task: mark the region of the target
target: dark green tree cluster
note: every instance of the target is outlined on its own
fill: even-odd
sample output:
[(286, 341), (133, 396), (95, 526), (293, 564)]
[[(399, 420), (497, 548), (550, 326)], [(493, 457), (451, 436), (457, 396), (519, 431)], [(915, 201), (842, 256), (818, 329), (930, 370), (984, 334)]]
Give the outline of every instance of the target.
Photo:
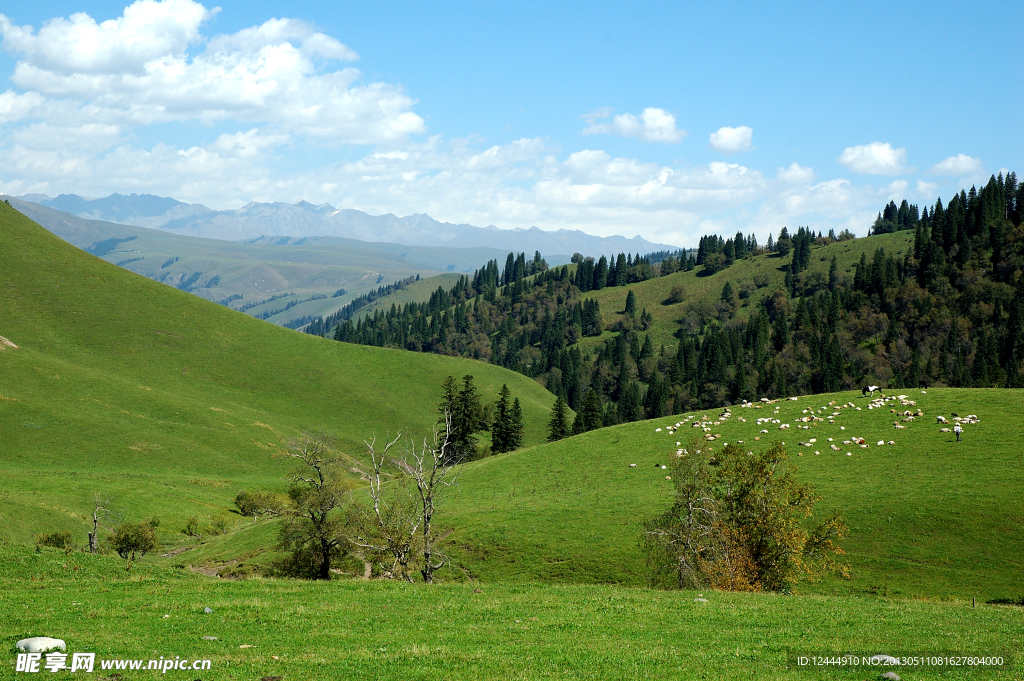
[(712, 235), (701, 237), (695, 260), (695, 265), (703, 265), (703, 274), (713, 274), (730, 266), (736, 261), (758, 253), (759, 249), (755, 235), (744, 236), (740, 231), (732, 238), (724, 239), (720, 236)]
[(913, 229), (915, 228), (920, 218), (918, 206), (910, 204), (904, 199), (898, 207), (893, 200), (878, 215), (870, 230), (870, 234), (881, 234)]
[(472, 375), (465, 375), (460, 386), (452, 376), (447, 376), (442, 385), (442, 398), (438, 406), (440, 420), (449, 419), (451, 424), (449, 432), (451, 457), (455, 463), (475, 459), (479, 454), (476, 433), (487, 430), (490, 426)]
[(493, 409), (493, 420), (491, 426), (492, 449), (493, 453), (502, 453), (515, 450), (522, 446), (524, 429), (522, 409), (519, 400), (515, 397), (510, 403), (511, 393), (504, 383), (499, 393), (499, 398)]
[(438, 288), (427, 302), (392, 306), (389, 311), (379, 311), (353, 322), (349, 320), (336, 327), (334, 338), (339, 341), (483, 359), (533, 377), (539, 376), (550, 369), (559, 352), (584, 336), (600, 335), (605, 330), (599, 303), (595, 300), (582, 300), (569, 267), (563, 266), (496, 288), (490, 287), (491, 277), (462, 277), (450, 291)]
[(610, 259), (603, 256), (596, 260), (576, 254), (573, 260), (578, 264), (572, 275), (572, 283), (582, 292), (601, 290), (607, 287), (623, 286), (648, 280), (657, 276), (650, 258), (638, 255), (634, 258), (631, 254), (620, 254)]
[[(680, 325), (675, 348), (655, 347), (646, 333), (649, 315), (639, 311), (632, 288), (624, 292), (625, 319), (611, 328), (615, 335), (584, 350), (577, 341), (605, 330), (598, 305), (583, 298), (579, 282), (593, 290), (603, 277), (605, 289), (646, 259), (623, 256), (605, 264), (575, 257), (576, 267), (560, 267), (526, 275), (540, 259), (512, 258), (509, 285), (494, 261), (448, 291), (438, 290), (428, 303), (408, 305), (339, 326), (335, 336), (340, 340), (473, 357), (504, 366), (536, 379), (558, 397), (548, 428), (551, 440), (608, 425), (740, 401), (843, 390), (870, 383), (896, 389), (930, 385), (1024, 387), (1024, 228), (1021, 224), (1022, 189), (1012, 172), (918, 213), (915, 206), (887, 206), (881, 218), (915, 233), (913, 249), (869, 249), (850, 273), (841, 272), (834, 254), (826, 272), (811, 268), (815, 250), (853, 237), (847, 232), (825, 236), (802, 227), (791, 235), (785, 227), (766, 249), (782, 260), (787, 284), (741, 315), (751, 287), (727, 282), (709, 315)], [(747, 256), (759, 250), (755, 240), (739, 234), (736, 238), (704, 237), (695, 259), (708, 269), (707, 258), (716, 253)], [(664, 267), (669, 254), (656, 263)]]

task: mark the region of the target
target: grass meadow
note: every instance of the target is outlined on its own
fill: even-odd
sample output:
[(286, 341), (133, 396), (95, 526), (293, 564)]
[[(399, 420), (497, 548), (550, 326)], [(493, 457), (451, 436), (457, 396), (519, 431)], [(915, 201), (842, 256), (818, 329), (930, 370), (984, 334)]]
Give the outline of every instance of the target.
[[(65, 638), (71, 650), (127, 659), (172, 656), (211, 658), (212, 670), (179, 678), (580, 679), (876, 679), (879, 670), (808, 672), (787, 667), (788, 651), (1000, 653), (1018, 657), (1024, 648), (1024, 607), (988, 605), (987, 600), (1024, 597), (1024, 450), (1017, 421), (1024, 405), (1020, 391), (944, 389), (905, 392), (916, 405), (873, 409), (858, 392), (811, 396), (776, 403), (695, 413), (603, 429), (554, 443), (543, 443), (552, 396), (531, 380), (498, 367), (466, 360), (335, 343), (279, 328), (124, 271), (72, 247), (0, 204), (0, 334), (18, 348), (0, 343), (0, 632), (8, 653), (0, 677), (15, 678), (13, 642), (34, 634)], [(526, 410), (527, 447), (469, 464), (442, 501), (437, 519), (454, 562), (433, 586), (362, 580), (357, 566), (327, 584), (265, 578), (251, 572), (275, 556), (276, 521), (243, 519), (231, 510), (234, 494), (247, 487), (283, 491), (288, 464), (273, 455), (301, 430), (322, 429), (334, 435), (353, 468), (363, 465), (362, 438), (400, 429), (422, 437), (433, 421), (443, 377), (473, 373), (486, 402), (507, 382)], [(661, 467), (694, 437), (713, 449), (735, 441), (753, 449), (784, 441), (798, 472), (823, 498), (818, 511), (841, 510), (851, 529), (844, 545), (853, 576), (798, 583), (792, 595), (652, 591), (638, 543), (641, 522), (668, 506), (673, 488)], [(67, 529), (84, 542), (91, 494), (111, 493), (125, 520), (159, 519), (159, 548), (132, 568), (116, 557), (31, 548), (37, 534)], [(1024, 678), (1017, 667), (1011, 670), (905, 671), (903, 678)], [(978, 415), (959, 444), (936, 423), (936, 415)], [(179, 531), (188, 516), (200, 517), (204, 536), (199, 543)], [(907, 423), (889, 409), (920, 409), (924, 414)], [(212, 537), (206, 527), (226, 520), (227, 532)], [(148, 678), (155, 672), (126, 672), (122, 678)]]
[[(71, 652), (93, 652), (100, 658), (154, 659), (162, 656), (212, 660), (209, 672), (168, 671), (165, 678), (318, 680), (327, 678), (420, 679), (851, 679), (876, 678), (879, 670), (809, 672), (788, 667), (789, 651), (896, 653), (945, 651), (1011, 655), (1021, 652), (1024, 610), (1011, 606), (852, 596), (789, 596), (711, 592), (665, 592), (609, 586), (520, 583), (411, 585), (391, 582), (352, 580), (311, 583), (270, 579), (216, 580), (166, 568), (139, 565), (128, 575), (120, 559), (7, 546), (0, 553), (0, 602), (7, 642), (34, 634), (65, 638)], [(1005, 671), (899, 672), (910, 679), (1023, 678), (1017, 666)], [(125, 672), (121, 678), (158, 678), (157, 671)], [(0, 672), (13, 679), (13, 645)]]
[(527, 443), (542, 443), (553, 397), (535, 382), (511, 371), (476, 361), (341, 344), (277, 327), (125, 271), (68, 245), (5, 205), (0, 205), (3, 246), (0, 253), (0, 334), (17, 347), (0, 346), (0, 521), (0, 538), (30, 542), (39, 532), (68, 529), (84, 537), (88, 500), (93, 492), (112, 493), (130, 520), (160, 516), (171, 526), (194, 514), (209, 523), (218, 517), (234, 520), (229, 510), (234, 495), (243, 487), (282, 489), (288, 465), (272, 455), (303, 430), (324, 430), (334, 435), (354, 466), (363, 460), (363, 438), (401, 431), (418, 438), (430, 433), (444, 376), (472, 374), (485, 402), (493, 401), (504, 382), (523, 404)]

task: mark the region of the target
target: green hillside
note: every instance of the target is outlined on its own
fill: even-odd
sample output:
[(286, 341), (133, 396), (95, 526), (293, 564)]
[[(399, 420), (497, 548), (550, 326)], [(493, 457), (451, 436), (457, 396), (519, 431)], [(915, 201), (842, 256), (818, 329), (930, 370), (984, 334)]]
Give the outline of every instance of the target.
[(523, 403), (527, 443), (543, 442), (546, 419), (554, 398), (532, 380), (501, 368), (477, 362), (340, 344), (277, 327), (133, 274), (80, 251), (35, 224), (6, 204), (0, 204), (0, 335), (10, 342), (0, 344), (0, 499), (0, 536), (26, 542), (43, 530), (72, 529), (83, 536), (88, 499), (93, 492), (111, 492), (128, 518), (163, 517), (171, 542), (183, 518), (196, 514), (206, 521), (229, 514), (232, 496), (247, 485), (282, 489), (286, 463), (270, 457), (290, 437), (305, 429), (323, 429), (338, 437), (342, 450), (360, 460), (363, 438), (389, 431), (423, 435), (433, 422), (444, 376), (474, 374), (485, 402), (493, 401), (504, 382)]
[[(785, 274), (784, 269), (790, 258), (772, 254), (764, 254), (734, 261), (733, 265), (706, 277), (703, 268), (675, 273), (622, 287), (612, 287), (586, 293), (585, 298), (599, 301), (605, 325), (611, 326), (624, 318), (625, 299), (629, 290), (633, 291), (638, 309), (645, 309), (653, 316), (653, 323), (648, 332), (655, 346), (665, 345), (671, 348), (678, 342), (674, 334), (683, 324), (689, 332), (695, 329), (686, 324), (689, 314), (694, 321), (700, 320), (699, 312), (703, 309), (713, 311), (727, 281), (738, 291), (746, 290), (750, 296), (742, 298), (738, 317), (743, 318), (784, 285)], [(840, 274), (852, 281), (854, 267), (864, 253), (870, 259), (876, 249), (883, 248), (888, 255), (902, 254), (914, 245), (914, 233), (905, 231), (837, 242), (822, 246), (814, 246), (806, 277), (822, 276), (827, 279), (832, 257), (836, 256)], [(674, 286), (683, 288), (680, 303), (667, 303)], [(593, 344), (593, 340), (587, 339), (584, 344)]]
[(462, 275), (451, 273), (447, 273), (424, 278), (410, 284), (403, 289), (379, 299), (360, 309), (352, 318), (356, 320), (367, 315), (372, 315), (378, 311), (388, 311), (392, 305), (401, 306), (411, 302), (418, 303), (427, 301), (438, 288), (451, 289)]
[[(850, 525), (850, 535), (843, 543), (854, 578), (848, 582), (835, 579), (800, 586), (802, 591), (888, 594), (909, 597), (1014, 598), (1024, 582), (1024, 458), (1015, 423), (1024, 404), (1024, 396), (1017, 390), (934, 389), (908, 396), (925, 415), (908, 422), (890, 412), (892, 405), (874, 411), (859, 392), (809, 396), (754, 408), (731, 407), (732, 416), (707, 434), (721, 436), (708, 446), (719, 448), (730, 441), (762, 449), (776, 439), (785, 442), (801, 479), (812, 483), (822, 497), (818, 511), (840, 510)], [(526, 580), (645, 585), (647, 570), (638, 543), (641, 522), (668, 506), (674, 489), (659, 466), (704, 430), (690, 427), (694, 414), (610, 427), (473, 464), (453, 494), (451, 525), (460, 565), (471, 576), (485, 581)], [(956, 443), (951, 433), (941, 433), (936, 415), (977, 414), (981, 423), (966, 426), (965, 442)], [(822, 417), (833, 412), (830, 401), (860, 406), (841, 409), (833, 425), (823, 420), (802, 431), (805, 408)], [(755, 421), (769, 416), (791, 425), (788, 430)], [(722, 409), (695, 413), (717, 423)], [(867, 448), (842, 443), (853, 436), (866, 438)], [(673, 435), (666, 429), (677, 422), (684, 423)], [(907, 427), (894, 429), (894, 420)]]
[[(735, 440), (754, 450), (778, 439), (786, 444), (800, 480), (810, 482), (821, 496), (819, 515), (838, 509), (850, 525), (850, 535), (842, 542), (853, 579), (829, 578), (797, 587), (801, 593), (876, 595), (910, 598), (1017, 598), (1024, 575), (1024, 502), (1018, 492), (1024, 485), (1024, 455), (1011, 424), (1024, 405), (1024, 398), (1015, 390), (933, 389), (909, 397), (925, 415), (906, 422), (886, 409), (867, 409), (868, 401), (857, 392), (802, 397), (753, 408), (731, 407), (734, 416), (712, 427), (713, 449)], [(442, 505), (441, 523), (452, 531), (448, 538), (455, 564), (444, 580), (474, 579), (487, 584), (518, 582), (593, 583), (638, 587), (648, 584), (648, 570), (638, 541), (643, 522), (669, 505), (674, 489), (659, 466), (704, 431), (690, 426), (696, 415), (718, 422), (722, 409), (610, 427), (470, 464)], [(274, 520), (246, 524), (174, 559), (180, 565), (207, 565), (214, 571), (230, 570), (240, 556), (251, 565), (265, 562), (276, 532)], [(956, 443), (951, 433), (941, 433), (935, 416), (976, 414), (981, 422), (968, 426), (964, 442)], [(811, 421), (809, 430), (798, 429), (809, 408), (822, 418), (836, 410), (817, 411), (831, 402), (858, 405), (840, 409), (834, 423)], [(867, 448), (842, 443), (854, 436), (865, 438)], [(780, 425), (755, 423), (761, 417), (779, 419)], [(673, 434), (667, 428), (678, 422), (684, 425)], [(906, 428), (894, 429), (896, 419)]]

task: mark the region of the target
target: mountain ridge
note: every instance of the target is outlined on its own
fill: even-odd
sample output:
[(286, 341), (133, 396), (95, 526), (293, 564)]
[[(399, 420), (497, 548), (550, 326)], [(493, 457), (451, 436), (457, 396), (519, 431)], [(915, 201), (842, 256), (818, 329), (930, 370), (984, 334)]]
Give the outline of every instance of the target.
[(647, 253), (662, 250), (676, 250), (674, 246), (651, 242), (639, 236), (629, 238), (622, 236), (600, 237), (577, 230), (544, 231), (537, 227), (508, 229), (441, 222), (422, 212), (400, 217), (393, 214), (373, 215), (352, 208), (338, 208), (330, 204), (313, 204), (303, 200), (293, 204), (279, 202), (263, 203), (253, 201), (235, 210), (215, 210), (201, 204), (189, 204), (170, 198), (147, 194), (126, 195), (115, 193), (107, 197), (92, 199), (72, 194), (62, 194), (52, 199), (42, 194), (30, 194), (18, 198), (86, 218), (160, 230), (185, 235), (239, 241), (268, 237), (334, 236), (370, 242), (386, 242), (420, 246), (450, 246), (456, 243), (461, 247), (484, 246), (522, 252), (539, 251), (546, 254), (571, 254), (576, 252), (596, 256), (620, 252)]

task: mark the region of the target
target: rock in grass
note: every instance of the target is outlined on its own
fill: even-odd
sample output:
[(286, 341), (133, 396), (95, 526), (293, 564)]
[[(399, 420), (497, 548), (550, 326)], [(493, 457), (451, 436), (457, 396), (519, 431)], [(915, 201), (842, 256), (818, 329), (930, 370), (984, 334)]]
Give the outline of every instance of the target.
[(16, 645), (17, 649), (24, 652), (33, 653), (41, 653), (57, 649), (66, 650), (65, 640), (47, 637), (33, 637), (18, 641)]
[(218, 640), (218, 638), (214, 636), (203, 636), (202, 639), (205, 640), (210, 641), (214, 641)]
[(694, 598), (694, 602), (706, 603), (709, 602), (708, 599), (700, 597), (696, 597), (698, 598)]
[(203, 612), (206, 614), (212, 614), (214, 611), (209, 607), (204, 607), (204, 608)]
[(888, 681), (900, 681), (900, 677), (894, 672), (891, 671), (881, 674), (879, 678)]

